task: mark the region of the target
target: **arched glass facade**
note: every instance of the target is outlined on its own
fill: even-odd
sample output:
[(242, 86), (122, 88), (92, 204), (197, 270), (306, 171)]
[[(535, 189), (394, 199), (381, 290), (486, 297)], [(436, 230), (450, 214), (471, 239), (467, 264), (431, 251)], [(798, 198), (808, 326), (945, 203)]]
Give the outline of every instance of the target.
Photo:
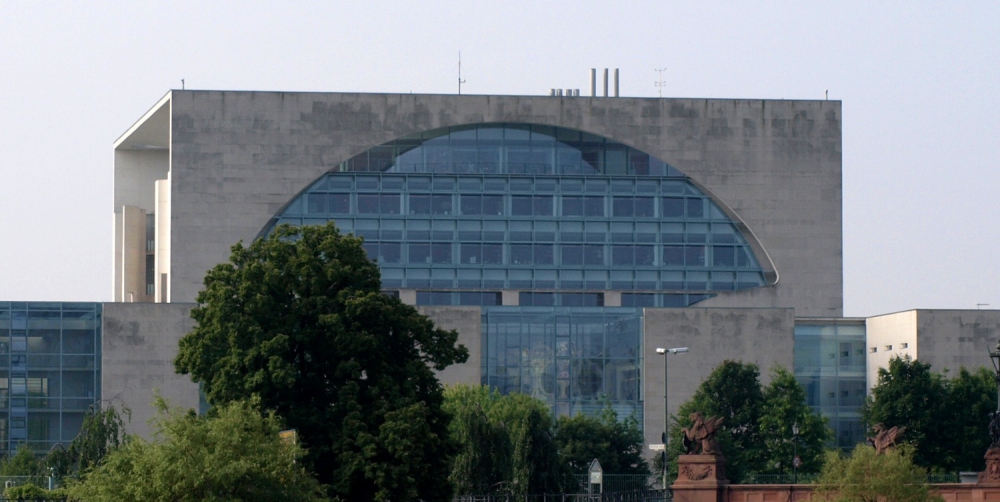
[(617, 142), (573, 130), (522, 124), (486, 124), (441, 129), (403, 138), (369, 150), (339, 165), (299, 196), (270, 224), (308, 225), (334, 220), (342, 231), (365, 237), (365, 248), (381, 267), (384, 289), (416, 289), (418, 304), (449, 305), (500, 305), (501, 290), (520, 290), (520, 306), (604, 306), (604, 291), (622, 291), (621, 306), (684, 307), (717, 293), (765, 285), (764, 273), (744, 237), (720, 208), (682, 173), (654, 157)]

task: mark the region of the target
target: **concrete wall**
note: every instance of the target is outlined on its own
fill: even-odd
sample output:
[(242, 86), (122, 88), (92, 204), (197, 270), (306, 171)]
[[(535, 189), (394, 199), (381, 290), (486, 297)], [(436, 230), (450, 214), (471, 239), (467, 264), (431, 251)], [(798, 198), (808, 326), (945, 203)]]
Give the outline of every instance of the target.
[[(690, 399), (701, 383), (719, 364), (728, 359), (757, 364), (760, 368), (762, 382), (769, 382), (769, 370), (777, 364), (792, 372), (794, 363), (794, 311), (790, 309), (709, 309), (697, 308), (675, 309), (645, 309), (643, 358), (644, 374), (643, 394), (644, 404), (644, 428), (647, 444), (659, 443), (664, 421), (664, 357), (668, 358), (669, 382), (669, 411), (674, 416), (681, 404)], [(688, 347), (690, 352), (682, 354), (659, 355), (654, 351), (658, 348)]]
[(1000, 338), (1000, 310), (917, 310), (917, 359), (931, 363), (933, 371), (949, 370), (952, 376), (961, 366), (971, 369), (982, 366), (993, 368), (987, 352), (995, 349)]
[(132, 410), (132, 418), (128, 428), (130, 432), (149, 438), (152, 431), (147, 422), (157, 414), (151, 405), (155, 389), (174, 406), (197, 410), (199, 406), (198, 386), (188, 376), (175, 374), (173, 362), (178, 350), (178, 340), (195, 326), (190, 314), (193, 304), (107, 303), (103, 305), (102, 370), (101, 382), (103, 398), (116, 404), (123, 403)]
[(940, 372), (947, 370), (952, 375), (963, 366), (969, 369), (992, 366), (987, 352), (994, 350), (1000, 338), (1000, 310), (926, 310), (920, 309), (867, 318), (868, 353), (867, 357), (868, 385), (870, 390), (877, 382), (877, 372), (879, 368), (887, 368), (890, 358), (906, 355), (931, 365), (933, 371)]
[(443, 126), (504, 121), (562, 126), (592, 132), (633, 146), (675, 165), (738, 214), (770, 254), (781, 280), (776, 286), (720, 296), (700, 305), (714, 307), (793, 307), (801, 316), (834, 317), (842, 314), (841, 153), (841, 104), (836, 101), (783, 101), (624, 98), (423, 95), (185, 91), (171, 91), (172, 250), (171, 300), (193, 302), (206, 270), (227, 259), (232, 243), (252, 240), (281, 208), (322, 174), (353, 155), (398, 137)]
[(482, 315), (480, 307), (428, 307), (424, 306), (417, 309), (420, 313), (429, 317), (437, 327), (446, 330), (456, 330), (458, 334), (458, 343), (465, 346), (469, 352), (469, 357), (466, 363), (453, 365), (436, 374), (443, 385), (464, 384), (479, 385), (481, 381), (481, 338)]
[(867, 383), (869, 392), (877, 382), (879, 368), (888, 368), (889, 361), (894, 357), (910, 356), (916, 360), (917, 356), (917, 311), (905, 311), (870, 318), (866, 319), (866, 365)]

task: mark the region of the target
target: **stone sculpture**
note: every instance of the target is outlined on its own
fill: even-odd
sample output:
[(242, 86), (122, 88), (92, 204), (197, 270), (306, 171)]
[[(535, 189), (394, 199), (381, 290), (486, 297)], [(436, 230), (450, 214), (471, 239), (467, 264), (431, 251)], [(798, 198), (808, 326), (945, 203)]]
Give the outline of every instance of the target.
[(892, 426), (892, 428), (886, 429), (884, 425), (880, 423), (874, 426), (875, 436), (867, 438), (868, 442), (876, 449), (876, 454), (883, 454), (891, 448), (895, 446), (897, 442), (902, 436), (906, 429), (905, 427)]
[(724, 420), (720, 417), (705, 418), (701, 412), (694, 412), (689, 417), (693, 422), (690, 428), (683, 428), (683, 444), (686, 454), (720, 455), (721, 453), (718, 442), (715, 436)]

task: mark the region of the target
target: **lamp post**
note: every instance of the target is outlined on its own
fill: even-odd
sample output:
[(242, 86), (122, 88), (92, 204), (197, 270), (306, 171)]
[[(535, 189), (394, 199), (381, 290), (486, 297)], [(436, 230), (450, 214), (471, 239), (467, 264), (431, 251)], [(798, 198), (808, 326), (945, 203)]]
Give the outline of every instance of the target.
[(999, 340), (995, 349), (989, 353), (995, 372), (995, 379), (997, 386), (997, 395), (998, 399), (997, 410), (998, 415), (1000, 415), (1000, 342)]
[(667, 446), (669, 435), (668, 386), (668, 372), (667, 355), (671, 354), (688, 353), (688, 347), (681, 347), (677, 348), (655, 348), (657, 354), (664, 356), (664, 431), (662, 436), (664, 447), (662, 459), (663, 469), (662, 475), (663, 489), (667, 490), (668, 485), (667, 452)]
[(793, 440), (793, 484), (797, 484), (797, 467), (799, 466), (800, 460), (797, 454), (797, 443), (799, 432), (799, 426), (797, 422), (792, 424)]

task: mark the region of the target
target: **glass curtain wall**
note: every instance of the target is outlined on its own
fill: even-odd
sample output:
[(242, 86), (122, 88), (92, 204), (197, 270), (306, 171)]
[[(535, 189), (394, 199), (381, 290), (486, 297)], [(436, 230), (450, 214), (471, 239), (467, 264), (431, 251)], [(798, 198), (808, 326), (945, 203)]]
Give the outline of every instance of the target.
[(530, 395), (548, 403), (557, 416), (572, 416), (580, 413), (593, 414), (602, 408), (606, 399), (623, 419), (634, 414), (642, 424), (642, 309), (627, 308), (547, 307), (484, 307), (482, 315), (482, 350), (483, 372), (482, 383), (505, 393), (518, 392)]
[(795, 376), (805, 390), (808, 404), (828, 418), (835, 435), (834, 445), (846, 450), (865, 440), (865, 432), (860, 413), (867, 391), (866, 378), (866, 331), (864, 319), (852, 319), (834, 320), (825, 319), (821, 320), (797, 320), (795, 328)]
[(22, 442), (38, 453), (46, 452), (59, 443), (67, 447), (80, 430), (85, 412), (100, 398), (101, 303), (0, 302), (0, 455), (15, 451)]

